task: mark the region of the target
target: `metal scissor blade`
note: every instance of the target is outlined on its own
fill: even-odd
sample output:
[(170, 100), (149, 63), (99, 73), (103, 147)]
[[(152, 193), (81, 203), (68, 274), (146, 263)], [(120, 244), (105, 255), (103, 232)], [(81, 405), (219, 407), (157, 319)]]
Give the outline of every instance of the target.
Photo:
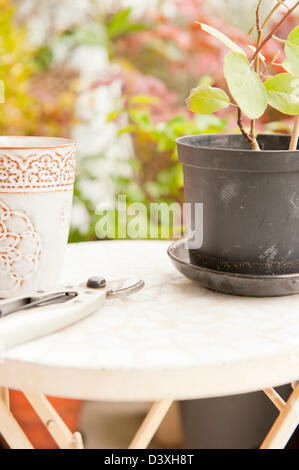
[(122, 279), (110, 282), (107, 287), (106, 296), (108, 298), (121, 298), (137, 292), (143, 288), (145, 284), (143, 280), (139, 280), (132, 278), (125, 278), (127, 279)]
[(36, 296), (28, 297), (7, 301), (0, 304), (0, 317), (23, 310), (44, 306), (56, 303), (63, 303), (68, 301), (72, 299), (79, 294), (75, 291), (66, 291), (64, 292), (59, 292), (46, 295), (38, 297)]

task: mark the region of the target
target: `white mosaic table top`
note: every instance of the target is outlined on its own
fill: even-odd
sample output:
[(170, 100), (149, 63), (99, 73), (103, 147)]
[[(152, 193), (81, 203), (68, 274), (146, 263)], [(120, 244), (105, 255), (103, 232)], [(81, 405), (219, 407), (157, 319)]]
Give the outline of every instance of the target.
[(151, 400), (165, 398), (195, 398), (235, 394), (283, 384), (299, 378), (299, 295), (277, 298), (244, 298), (215, 293), (200, 287), (177, 272), (171, 263), (166, 253), (169, 242), (157, 241), (107, 241), (68, 245), (63, 281), (79, 283), (93, 274), (99, 274), (109, 279), (122, 278), (129, 275), (146, 280), (146, 288), (126, 299), (110, 300), (97, 313), (67, 329), (5, 352), (0, 361), (0, 385), (32, 390), (54, 395), (86, 399), (121, 400)]

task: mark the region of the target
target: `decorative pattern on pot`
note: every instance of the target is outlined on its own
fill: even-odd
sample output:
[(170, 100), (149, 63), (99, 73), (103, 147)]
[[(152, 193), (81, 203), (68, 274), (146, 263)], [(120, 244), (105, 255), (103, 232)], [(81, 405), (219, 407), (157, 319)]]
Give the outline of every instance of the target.
[(13, 192), (36, 191), (42, 190), (47, 191), (72, 189), (74, 181), (75, 167), (75, 152), (74, 148), (62, 148), (55, 152), (44, 149), (37, 151), (33, 151), (29, 149), (23, 149), (21, 156), (18, 151), (0, 152), (0, 190)]
[(0, 297), (29, 296), (38, 290), (48, 290), (56, 287), (60, 282), (60, 277), (70, 224), (75, 170), (75, 156), (76, 146), (74, 142), (63, 138), (39, 137), (10, 137), (0, 136)]
[(20, 287), (25, 280), (30, 279), (38, 267), (40, 261), (41, 249), (41, 243), (33, 225), (29, 219), (24, 213), (11, 210), (0, 200), (0, 294), (1, 296), (9, 291), (13, 291)]
[(69, 226), (71, 221), (71, 203), (67, 201), (63, 201), (60, 212), (60, 224), (63, 226)]

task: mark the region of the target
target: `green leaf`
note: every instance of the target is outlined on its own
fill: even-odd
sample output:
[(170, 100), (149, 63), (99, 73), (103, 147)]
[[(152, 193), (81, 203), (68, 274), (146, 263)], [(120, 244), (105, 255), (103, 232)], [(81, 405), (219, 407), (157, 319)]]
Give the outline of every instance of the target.
[(124, 27), (128, 24), (128, 22), (131, 10), (130, 8), (126, 8), (126, 9), (121, 10), (114, 15), (111, 19), (108, 25), (108, 30), (110, 38), (111, 37), (113, 37), (123, 32)]
[(207, 85), (201, 85), (191, 90), (190, 94), (186, 101), (188, 108), (192, 111), (199, 114), (210, 114), (224, 108), (228, 107), (230, 103), (230, 99), (223, 90)]
[(242, 48), (236, 44), (228, 37), (223, 33), (216, 29), (210, 26), (203, 23), (197, 23), (200, 24), (202, 30), (217, 38), (219, 40), (227, 47), (233, 51), (236, 52), (240, 53), (246, 56), (246, 55)]
[(287, 39), (286, 45), (285, 46), (285, 50), (288, 62), (290, 64), (292, 71), (294, 74), (299, 76), (299, 26), (296, 26), (290, 33)]
[(285, 114), (290, 115), (295, 115), (299, 114), (299, 77), (293, 75), (289, 73), (282, 73), (275, 76), (269, 78), (265, 83), (265, 87), (267, 91), (268, 95), (269, 104), (274, 108)]
[(108, 25), (107, 29), (109, 37), (112, 39), (119, 35), (128, 34), (140, 31), (146, 28), (143, 23), (133, 23), (130, 19), (131, 8), (127, 8), (122, 10), (121, 10), (114, 15), (111, 19)]
[(231, 94), (238, 105), (248, 118), (252, 119), (256, 119), (263, 115), (267, 107), (267, 94), (263, 83), (255, 71), (251, 69), (248, 59), (243, 54), (232, 52), (225, 55), (224, 68), (224, 74)]

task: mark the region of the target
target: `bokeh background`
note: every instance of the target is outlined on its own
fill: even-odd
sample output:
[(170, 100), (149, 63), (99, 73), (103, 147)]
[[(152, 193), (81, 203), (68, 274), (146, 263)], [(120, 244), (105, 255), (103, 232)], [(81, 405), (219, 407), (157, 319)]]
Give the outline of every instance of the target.
[[(183, 202), (182, 170), (176, 155), (175, 138), (181, 135), (217, 132), (238, 132), (235, 116), (230, 109), (213, 116), (195, 116), (186, 109), (184, 101), (190, 89), (200, 82), (224, 86), (222, 75), (222, 59), (226, 51), (222, 44), (199, 29), (197, 20), (214, 25), (243, 46), (253, 41), (255, 37), (246, 35), (255, 21), (256, 0), (211, 0), (207, 2), (199, 0), (0, 0), (0, 78), (5, 82), (6, 98), (0, 113), (0, 132), (4, 135), (39, 135), (73, 137), (78, 144), (77, 177), (76, 181), (70, 241), (94, 240), (102, 234), (95, 230), (99, 216), (97, 209), (101, 204), (114, 203), (118, 194), (126, 194), (128, 202)], [(291, 123), (274, 110), (269, 110), (259, 126), (260, 131), (289, 133)], [(289, 18), (280, 32), (280, 37), (286, 37), (288, 31), (298, 23), (298, 15)], [(272, 59), (280, 45), (272, 40), (265, 49), (265, 55)], [(275, 1), (264, 0), (262, 10), (263, 17)]]
[[(126, 194), (128, 202), (183, 202), (182, 169), (177, 160), (175, 138), (182, 135), (217, 132), (238, 132), (235, 114), (229, 108), (213, 116), (196, 116), (189, 112), (184, 103), (190, 89), (200, 83), (207, 83), (225, 87), (222, 76), (222, 59), (226, 51), (220, 42), (200, 31), (196, 21), (202, 21), (218, 28), (244, 47), (255, 39), (247, 34), (254, 22), (257, 0), (0, 0), (0, 78), (5, 84), (5, 103), (0, 104), (0, 132), (4, 135), (37, 135), (70, 137), (76, 140), (78, 147), (77, 173), (70, 238), (71, 242), (94, 240), (102, 234), (95, 230), (100, 216), (98, 208), (115, 202), (119, 194)], [(71, 429), (83, 431), (86, 448), (125, 448), (141, 422), (148, 408), (147, 404), (81, 403), (75, 400), (52, 398), (52, 403)], [(56, 446), (20, 392), (10, 393), (13, 412), (36, 448), (51, 448)], [(270, 108), (259, 126), (259, 131), (290, 133), (291, 121)], [(171, 443), (158, 435), (151, 446), (164, 448), (181, 446), (182, 436), (173, 444), (173, 426), (166, 434), (172, 437)], [(298, 16), (291, 16), (279, 33), (283, 39), (298, 22)], [(272, 40), (263, 53), (272, 59), (280, 45)], [(261, 15), (263, 18), (276, 0), (263, 0)], [(160, 233), (163, 237), (164, 227), (160, 225)], [(283, 60), (283, 53), (276, 61)], [(279, 19), (283, 7), (275, 19)], [(289, 6), (294, 0), (287, 0)]]

